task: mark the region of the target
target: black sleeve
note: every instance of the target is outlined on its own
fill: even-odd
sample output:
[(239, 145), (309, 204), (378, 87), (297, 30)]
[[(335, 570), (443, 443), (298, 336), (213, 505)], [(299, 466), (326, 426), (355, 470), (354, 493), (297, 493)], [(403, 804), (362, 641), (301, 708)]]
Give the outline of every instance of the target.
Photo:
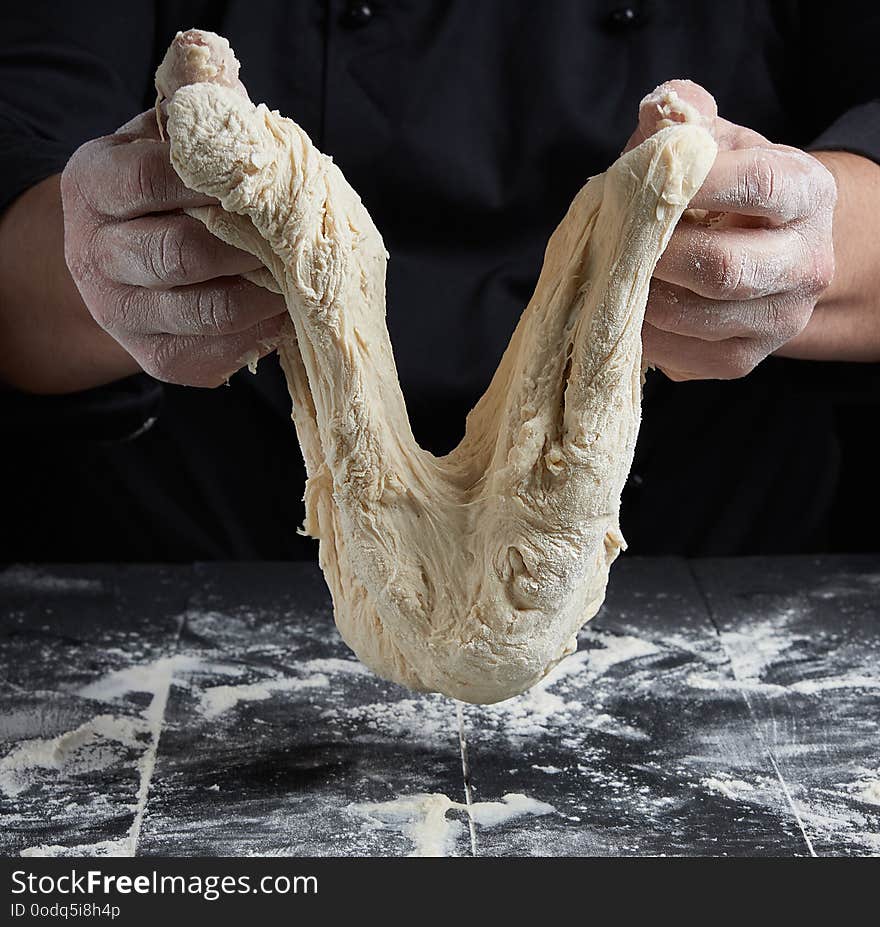
[(110, 133), (148, 106), (151, 99), (156, 37), (154, 4), (143, 2), (110, 2), (64, 3), (27, 0), (4, 13), (0, 32), (0, 211), (33, 184), (61, 170), (73, 151), (86, 140)]
[(830, 150), (848, 151), (866, 157), (880, 164), (880, 99), (876, 99), (854, 107), (846, 111), (812, 141), (808, 148), (813, 151)]
[(880, 163), (880, 70), (877, 66), (877, 51), (880, 40), (880, 5), (874, 0), (841, 0), (830, 4), (799, 3), (798, 14), (803, 41), (791, 96), (797, 100), (814, 127), (806, 148), (810, 150), (840, 150), (853, 152)]

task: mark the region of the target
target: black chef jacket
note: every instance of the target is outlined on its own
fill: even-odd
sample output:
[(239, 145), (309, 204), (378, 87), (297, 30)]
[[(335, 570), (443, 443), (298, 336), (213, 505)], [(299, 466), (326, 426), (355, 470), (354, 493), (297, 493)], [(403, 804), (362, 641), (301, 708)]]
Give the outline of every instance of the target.
[[(634, 127), (640, 97), (667, 78), (690, 77), (712, 91), (724, 116), (789, 145), (851, 151), (880, 160), (880, 109), (876, 60), (880, 23), (877, 4), (770, 2), (513, 2), (509, 0), (329, 0), (57, 4), (27, 0), (0, 21), (0, 210), (39, 180), (60, 171), (78, 144), (111, 131), (154, 103), (153, 69), (177, 30), (197, 25), (229, 37), (251, 96), (296, 119), (323, 151), (333, 156), (374, 217), (389, 250), (388, 322), (416, 438), (435, 453), (449, 450), (463, 433), (464, 415), (487, 385), (536, 280), (547, 238), (586, 179), (612, 163)], [(300, 537), (304, 471), (276, 358), (212, 391), (169, 386), (142, 375), (84, 393), (50, 398), (0, 390), (2, 432), (0, 560), (171, 560), (313, 556), (315, 543)], [(659, 374), (648, 376), (637, 459), (622, 504), (622, 529), (634, 552), (704, 554), (815, 549), (835, 486), (835, 448), (821, 366), (771, 359), (743, 381), (672, 384)]]

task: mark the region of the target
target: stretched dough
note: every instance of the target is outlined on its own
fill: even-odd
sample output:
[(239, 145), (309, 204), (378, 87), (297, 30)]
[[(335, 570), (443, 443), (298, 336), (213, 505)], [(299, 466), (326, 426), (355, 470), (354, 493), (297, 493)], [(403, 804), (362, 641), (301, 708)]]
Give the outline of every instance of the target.
[(385, 322), (385, 247), (362, 202), (329, 157), (321, 154), (293, 121), (248, 100), (227, 41), (210, 33), (179, 33), (157, 74), (159, 98), (166, 101), (172, 164), (188, 187), (219, 198), (222, 206), (192, 210), (216, 236), (259, 257), (267, 271), (254, 279), (284, 294), (292, 321), (279, 346), (307, 471), (305, 532), (320, 540), (320, 563), (331, 591), (339, 632), (360, 658), (379, 675), (419, 690), (436, 690), (466, 701), (489, 703), (529, 689), (575, 646), (575, 634), (603, 603), (610, 564), (625, 545), (618, 524), (620, 495), (630, 467), (640, 418), (642, 321), (652, 271), (674, 227), (713, 163), (716, 147), (711, 135), (680, 110), (670, 124), (585, 184), (549, 241), (539, 282), (488, 389), (468, 417), (465, 437), (454, 451), (439, 459), (419, 447), (412, 435)]

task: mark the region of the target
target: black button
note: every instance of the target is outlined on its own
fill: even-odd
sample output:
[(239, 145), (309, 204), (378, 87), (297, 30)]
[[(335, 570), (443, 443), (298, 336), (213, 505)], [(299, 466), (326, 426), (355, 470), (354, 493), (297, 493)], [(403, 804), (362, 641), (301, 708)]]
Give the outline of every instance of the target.
[(604, 24), (607, 29), (614, 32), (630, 30), (642, 26), (645, 22), (647, 18), (645, 12), (634, 6), (628, 5), (614, 8), (606, 14)]
[(341, 24), (349, 28), (358, 28), (367, 25), (373, 17), (374, 13), (372, 5), (364, 0), (352, 0), (348, 5), (341, 17)]

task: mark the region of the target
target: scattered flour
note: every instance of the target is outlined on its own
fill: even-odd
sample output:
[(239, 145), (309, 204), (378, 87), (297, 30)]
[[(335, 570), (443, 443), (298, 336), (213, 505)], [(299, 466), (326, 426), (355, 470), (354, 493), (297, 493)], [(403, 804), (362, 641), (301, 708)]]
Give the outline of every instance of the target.
[(115, 840), (105, 840), (90, 844), (82, 844), (73, 846), (49, 845), (41, 845), (21, 850), (20, 857), (127, 857), (133, 856), (130, 837), (128, 836)]
[(523, 695), (501, 702), (476, 709), (480, 718), (510, 736), (519, 738), (536, 737), (547, 732), (552, 726), (565, 723), (572, 710), (580, 709), (580, 704), (574, 701), (567, 701), (560, 695), (547, 691), (545, 681)]
[[(591, 647), (585, 652), (587, 656), (586, 667), (592, 675), (601, 675), (613, 666), (639, 658), (660, 653), (660, 648), (653, 643), (637, 637), (625, 635), (613, 635), (588, 628), (583, 636), (586, 640), (601, 643), (601, 647)], [(562, 661), (557, 670), (566, 662)], [(580, 653), (571, 656), (577, 657)]]
[(844, 676), (801, 680), (787, 687), (790, 691), (805, 694), (818, 694), (824, 691), (845, 688), (880, 688), (880, 675), (873, 677), (856, 674)]
[(844, 839), (847, 843), (860, 845), (875, 855), (880, 849), (880, 823), (876, 814), (864, 813), (860, 810), (852, 807), (847, 801), (841, 801), (844, 796), (826, 793), (823, 799), (814, 791), (809, 794), (804, 789), (801, 795), (794, 799), (794, 803), (801, 818), (815, 839), (819, 838), (834, 843)]
[[(565, 698), (583, 685), (594, 685), (611, 667), (660, 652), (655, 644), (637, 637), (611, 634), (593, 629), (582, 633), (581, 638), (595, 645), (566, 657), (536, 686), (520, 696), (490, 705), (466, 705), (463, 710), (476, 729), (489, 728), (514, 740), (533, 739), (564, 728), (570, 730), (573, 717), (582, 714), (584, 707), (582, 698)], [(328, 708), (323, 714), (324, 719), (345, 721), (357, 725), (361, 733), (379, 732), (383, 734), (434, 742), (447, 740), (457, 728), (451, 703), (436, 694), (341, 708)], [(643, 739), (644, 733), (603, 713), (593, 726), (613, 735)], [(312, 668), (317, 661), (310, 661), (302, 667)]]
[(304, 673), (324, 673), (329, 675), (338, 674), (346, 674), (371, 677), (374, 675), (364, 664), (357, 660), (334, 658), (316, 658), (297, 664), (297, 669)]
[[(417, 857), (440, 857), (454, 855), (456, 839), (464, 832), (464, 822), (447, 817), (449, 811), (468, 812), (468, 805), (454, 801), (444, 794), (433, 793), (401, 797), (387, 802), (354, 804), (349, 806), (350, 811), (367, 819), (372, 827), (392, 826), (412, 841), (413, 849), (410, 855)], [(499, 801), (476, 802), (470, 805), (470, 813), (475, 824), (481, 827), (489, 828), (505, 824), (517, 818), (551, 814), (556, 810), (553, 806), (519, 793), (508, 793)]]
[(743, 631), (723, 631), (720, 636), (723, 643), (730, 656), (735, 674), (740, 679), (759, 679), (764, 671), (775, 662), (796, 643), (806, 640), (803, 636), (791, 634), (787, 627), (786, 623), (800, 614), (800, 610), (793, 607), (781, 611), (776, 618), (749, 624)]
[(771, 698), (787, 694), (818, 695), (826, 691), (849, 688), (880, 688), (880, 678), (857, 674), (800, 680), (788, 685), (763, 682), (759, 680), (746, 678), (742, 679), (717, 677), (694, 673), (687, 677), (686, 682), (689, 687), (709, 691), (738, 691), (755, 692)]
[(880, 805), (880, 779), (874, 779), (876, 780), (860, 783), (861, 787), (856, 794), (857, 798), (864, 802), (872, 804)]
[(343, 720), (356, 726), (355, 735), (370, 736), (376, 733), (403, 739), (446, 745), (454, 734), (457, 739), (457, 722), (453, 701), (432, 693), (418, 698), (405, 698), (394, 701), (385, 701), (342, 708), (329, 708), (321, 715), (328, 720)]
[(225, 675), (241, 675), (246, 669), (241, 666), (209, 663), (196, 656), (184, 654), (178, 654), (143, 664), (137, 664), (114, 671), (76, 690), (76, 694), (82, 697), (97, 700), (112, 700), (134, 692), (155, 693), (166, 684), (170, 676), (175, 684), (180, 682), (173, 679), (175, 673), (184, 674), (188, 673), (209, 672)]
[(755, 790), (753, 785), (743, 780), (732, 778), (720, 774), (713, 777), (706, 777), (701, 780), (702, 785), (708, 789), (719, 793), (732, 800), (738, 801), (747, 798), (753, 797)]
[(587, 729), (596, 730), (617, 737), (630, 740), (646, 740), (650, 737), (643, 731), (606, 713), (600, 713), (589, 720), (586, 725)]
[(691, 673), (685, 680), (687, 685), (691, 688), (707, 691), (754, 691), (770, 697), (783, 694), (789, 690), (785, 686), (753, 680), (731, 678), (718, 675), (713, 676), (699, 673)]
[(202, 715), (207, 719), (215, 718), (242, 702), (262, 701), (268, 699), (276, 692), (287, 692), (313, 688), (323, 688), (329, 685), (328, 677), (322, 673), (307, 677), (273, 677), (256, 683), (241, 685), (223, 685), (202, 689), (199, 708)]
[[(563, 695), (548, 690), (559, 687), (564, 692), (570, 686), (592, 685), (612, 667), (643, 657), (659, 653), (660, 649), (653, 643), (638, 637), (623, 635), (614, 635), (595, 629), (585, 629), (579, 638), (591, 645), (563, 659), (537, 686), (520, 696), (506, 701), (476, 709), (481, 719), (515, 738), (536, 737), (554, 727), (565, 725), (572, 714), (583, 712), (583, 703), (581, 699), (566, 700)], [(606, 727), (609, 733), (619, 733), (623, 736), (645, 736), (640, 732), (616, 722), (608, 715), (601, 715), (606, 721), (601, 724), (589, 725)]]
[[(81, 697), (104, 701), (116, 699), (134, 692), (156, 693), (169, 683), (197, 689), (187, 677), (200, 674), (227, 676), (240, 676), (249, 671), (245, 665), (213, 662), (195, 654), (178, 654), (143, 664), (135, 665), (117, 670), (75, 691)], [(370, 673), (365, 666), (353, 660), (325, 658), (305, 661), (297, 667), (312, 674), (303, 678), (275, 676), (251, 684), (211, 686), (200, 690), (199, 710), (206, 719), (216, 718), (239, 703), (266, 700), (277, 692), (329, 686), (328, 673), (360, 675)]]
[(118, 762), (129, 749), (145, 749), (146, 745), (142, 737), (149, 733), (149, 727), (142, 719), (99, 715), (72, 730), (49, 739), (33, 739), (20, 742), (0, 761), (0, 790), (11, 796), (17, 795), (39, 782), (40, 770), (61, 771), (69, 776), (104, 770)]
[[(872, 854), (880, 850), (880, 820), (875, 813), (868, 812), (853, 805), (852, 800), (869, 804), (880, 804), (880, 780), (864, 777), (855, 782), (837, 785), (832, 789), (810, 788), (803, 785), (790, 784), (792, 810), (813, 842), (824, 841), (833, 846), (843, 843), (862, 847)], [(783, 810), (776, 779), (766, 776), (759, 776), (751, 783), (720, 773), (700, 779), (701, 786), (727, 798), (756, 808), (772, 810), (777, 813)]]
[(838, 784), (836, 788), (864, 803), (875, 805), (880, 805), (880, 778), (877, 778), (877, 770), (872, 773), (866, 771), (865, 775), (853, 782)]
[(55, 774), (55, 778), (101, 771), (119, 762), (130, 764), (129, 750), (139, 751), (132, 769), (137, 775), (137, 789), (131, 809), (134, 813), (127, 836), (117, 840), (67, 847), (51, 845), (33, 847), (24, 852), (31, 856), (97, 855), (134, 856), (137, 847), (156, 759), (165, 711), (174, 673), (192, 665), (188, 658), (170, 657), (114, 672), (81, 689), (77, 694), (94, 699), (113, 699), (132, 691), (152, 693), (150, 702), (137, 717), (99, 715), (74, 730), (50, 739), (34, 739), (21, 742), (0, 762), (0, 790), (13, 795), (41, 782), (43, 769)]

